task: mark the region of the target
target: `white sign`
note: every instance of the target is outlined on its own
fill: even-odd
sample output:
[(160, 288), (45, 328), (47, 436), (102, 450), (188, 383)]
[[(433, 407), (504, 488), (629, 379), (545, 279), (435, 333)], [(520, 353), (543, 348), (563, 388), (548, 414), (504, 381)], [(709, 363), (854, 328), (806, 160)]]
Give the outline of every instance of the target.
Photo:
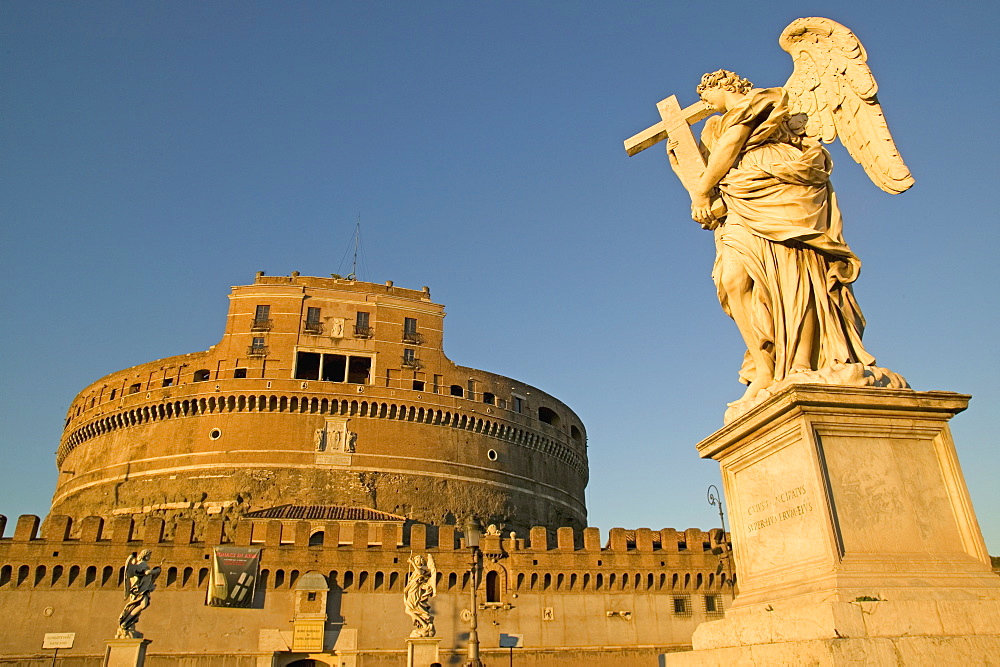
[(515, 634), (507, 634), (501, 633), (499, 636), (499, 648), (523, 648), (523, 635)]
[(42, 649), (49, 649), (72, 648), (75, 638), (75, 633), (47, 633), (44, 635)]

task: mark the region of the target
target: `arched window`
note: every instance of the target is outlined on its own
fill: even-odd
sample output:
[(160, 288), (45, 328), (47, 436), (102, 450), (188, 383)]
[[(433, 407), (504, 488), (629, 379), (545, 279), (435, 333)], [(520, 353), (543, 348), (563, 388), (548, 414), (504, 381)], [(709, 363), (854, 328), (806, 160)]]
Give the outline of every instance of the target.
[(486, 603), (500, 603), (500, 579), (498, 571), (489, 571), (486, 576), (485, 580), (486, 588)]
[(464, 397), (464, 392), (463, 387), (460, 385), (450, 385), (450, 396)]
[(560, 418), (558, 414), (550, 408), (544, 406), (538, 407), (538, 419), (543, 422), (558, 427), (560, 424)]
[(315, 532), (310, 535), (308, 545), (312, 547), (315, 546), (322, 546), (324, 543), (325, 535), (325, 531), (320, 530)]
[(209, 381), (211, 374), (210, 370), (206, 369), (199, 369), (194, 372), (193, 377), (193, 382), (198, 382)]

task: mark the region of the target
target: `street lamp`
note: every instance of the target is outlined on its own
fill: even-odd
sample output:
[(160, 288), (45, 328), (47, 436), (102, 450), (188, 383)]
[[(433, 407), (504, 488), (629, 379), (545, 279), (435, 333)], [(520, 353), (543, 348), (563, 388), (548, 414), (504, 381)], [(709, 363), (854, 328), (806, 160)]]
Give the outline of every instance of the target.
[(477, 629), (478, 623), (477, 586), (477, 574), (479, 563), (479, 545), (481, 533), (479, 523), (471, 516), (466, 525), (465, 534), (466, 545), (471, 551), (471, 608), (470, 629), (468, 643), (468, 667), (483, 667), (479, 654), (479, 641)]
[(732, 573), (732, 564), (727, 541), (723, 506), (723, 502), (718, 488), (713, 484), (708, 487), (707, 494), (708, 503), (712, 506), (717, 506), (719, 511), (720, 521), (722, 529), (722, 542), (723, 546), (713, 549), (713, 553), (720, 556), (720, 566), (721, 560), (725, 559), (728, 578), (728, 584), (732, 590), (736, 584)]

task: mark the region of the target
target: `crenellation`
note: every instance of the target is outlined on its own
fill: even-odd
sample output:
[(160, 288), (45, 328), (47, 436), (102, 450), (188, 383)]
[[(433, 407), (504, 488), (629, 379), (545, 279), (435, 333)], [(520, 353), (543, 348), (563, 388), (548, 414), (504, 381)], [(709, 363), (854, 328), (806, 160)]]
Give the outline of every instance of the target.
[(696, 528), (689, 528), (684, 532), (687, 549), (696, 552), (710, 550), (708, 543), (708, 534), (701, 530)]
[(397, 551), (400, 541), (400, 525), (391, 523), (386, 523), (381, 526), (381, 547), (383, 551)]
[(188, 518), (179, 518), (174, 522), (173, 535), (173, 543), (176, 545), (186, 545), (191, 544), (194, 540), (195, 520)]
[(642, 552), (652, 552), (654, 543), (652, 530), (648, 528), (637, 528), (635, 531), (635, 536), (636, 550)]
[(132, 517), (128, 516), (117, 516), (111, 519), (111, 541), (115, 544), (122, 544), (130, 542), (134, 537), (135, 523)]
[(71, 517), (64, 515), (49, 515), (42, 524), (42, 538), (49, 541), (58, 542), (68, 541), (71, 535), (72, 521)]
[(611, 529), (609, 532), (608, 548), (612, 551), (620, 553), (626, 553), (628, 549), (627, 531), (623, 528), (616, 527)]
[(154, 516), (150, 516), (145, 519), (142, 532), (142, 540), (145, 545), (158, 545), (164, 540), (165, 521), (162, 517)]
[(298, 520), (291, 527), (293, 538), (292, 542), (295, 548), (301, 548), (308, 547), (312, 530), (312, 524), (306, 520)]
[(370, 543), (370, 539), (369, 522), (358, 521), (353, 524), (352, 543), (352, 549), (359, 551), (366, 551)]
[(256, 535), (258, 524), (261, 528), (264, 536), (263, 542), (266, 547), (277, 547), (281, 546), (282, 542), (283, 525), (281, 521), (276, 519), (270, 519), (265, 521), (253, 521), (255, 527), (253, 531)]
[(663, 528), (660, 532), (660, 541), (662, 550), (671, 553), (677, 553), (679, 550), (679, 544), (682, 539), (681, 535), (673, 528)]
[(456, 545), (456, 530), (455, 526), (446, 524), (437, 526), (437, 548), (442, 551), (451, 551), (455, 549)]
[(538, 552), (543, 552), (548, 550), (548, 531), (546, 527), (542, 526), (534, 526), (530, 529), (529, 538), (530, 550)]
[(14, 542), (29, 542), (38, 539), (38, 531), (40, 524), (40, 518), (35, 515), (21, 515), (18, 519), (13, 537)]
[(575, 532), (573, 527), (561, 527), (557, 529), (557, 549), (563, 551), (573, 551), (575, 548)]

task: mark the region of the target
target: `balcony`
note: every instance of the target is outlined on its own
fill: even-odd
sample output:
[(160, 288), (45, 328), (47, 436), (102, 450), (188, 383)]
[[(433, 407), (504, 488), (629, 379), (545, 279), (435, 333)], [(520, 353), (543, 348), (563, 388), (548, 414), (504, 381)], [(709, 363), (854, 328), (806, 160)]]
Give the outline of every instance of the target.
[(424, 339), (422, 335), (414, 331), (404, 331), (402, 337), (402, 341), (408, 343), (419, 345), (423, 343)]
[(416, 369), (420, 369), (422, 365), (419, 359), (412, 357), (402, 356), (401, 366), (404, 368)]
[(322, 334), (323, 330), (323, 326), (321, 322), (315, 321), (305, 321), (303, 328), (303, 332), (316, 335)]
[(354, 325), (354, 337), (357, 338), (368, 339), (372, 337), (374, 332), (372, 327), (366, 326)]
[(247, 354), (248, 357), (263, 357), (267, 356), (268, 352), (268, 346), (260, 346), (253, 345), (249, 346), (248, 345)]
[(267, 331), (271, 330), (272, 326), (272, 319), (254, 319), (251, 326), (251, 331)]

